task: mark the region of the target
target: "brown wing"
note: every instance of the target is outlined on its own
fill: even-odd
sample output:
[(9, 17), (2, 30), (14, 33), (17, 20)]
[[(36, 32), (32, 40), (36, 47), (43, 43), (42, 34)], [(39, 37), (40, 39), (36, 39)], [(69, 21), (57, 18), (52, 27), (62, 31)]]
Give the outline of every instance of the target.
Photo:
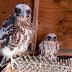
[(18, 40), (15, 38), (12, 40), (10, 42), (8, 46), (9, 46), (10, 50), (14, 50), (14, 47), (15, 49), (18, 45), (20, 40), (20, 35)]
[(1, 29), (0, 32), (1, 37), (0, 38), (1, 46), (2, 48), (6, 46), (8, 46), (9, 42), (12, 38), (15, 31), (15, 25), (11, 24), (10, 25), (6, 27)]
[(3, 47), (8, 46), (9, 42), (12, 38), (15, 31), (15, 16), (14, 15), (10, 15), (12, 16), (4, 22), (3, 25), (2, 29), (0, 31), (0, 36), (1, 48), (5, 48)]

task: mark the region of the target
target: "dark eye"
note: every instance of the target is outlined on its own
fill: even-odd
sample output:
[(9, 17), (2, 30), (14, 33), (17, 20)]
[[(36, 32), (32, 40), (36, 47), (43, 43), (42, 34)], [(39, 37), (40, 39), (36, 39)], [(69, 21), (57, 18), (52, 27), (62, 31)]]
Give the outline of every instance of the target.
[(26, 10), (26, 14), (27, 12), (29, 15), (30, 11), (31, 10)]
[(20, 14), (21, 13), (21, 9), (15, 8), (14, 10), (15, 12)]
[(47, 37), (48, 41), (52, 38), (50, 36)]
[(53, 38), (56, 39), (56, 37)]
[(46, 38), (51, 39), (51, 37), (49, 36)]

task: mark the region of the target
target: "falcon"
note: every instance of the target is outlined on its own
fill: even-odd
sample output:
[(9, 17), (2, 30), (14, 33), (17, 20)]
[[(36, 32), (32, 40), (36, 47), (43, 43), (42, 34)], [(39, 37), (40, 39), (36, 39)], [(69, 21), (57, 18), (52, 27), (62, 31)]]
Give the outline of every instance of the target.
[(57, 57), (57, 56), (59, 49), (59, 44), (57, 40), (57, 36), (53, 33), (51, 33), (47, 35), (45, 40), (40, 43), (39, 46), (40, 51), (42, 56), (46, 56), (44, 57), (48, 58), (49, 61), (54, 61)]
[(0, 64), (1, 68), (3, 65), (4, 63), (5, 65), (5, 62), (9, 59), (11, 59), (11, 66), (13, 70), (13, 66), (12, 63), (15, 62), (13, 58), (13, 56), (17, 55), (21, 55), (23, 53), (28, 50), (28, 47), (31, 42), (32, 42), (34, 31), (34, 26), (32, 22), (31, 24), (31, 9), (28, 5), (24, 4), (20, 4), (16, 5), (16, 6), (14, 10), (14, 12), (9, 19), (6, 20), (3, 24), (3, 26), (0, 31), (0, 37), (1, 47), (0, 51), (1, 51), (3, 56), (4, 56)]

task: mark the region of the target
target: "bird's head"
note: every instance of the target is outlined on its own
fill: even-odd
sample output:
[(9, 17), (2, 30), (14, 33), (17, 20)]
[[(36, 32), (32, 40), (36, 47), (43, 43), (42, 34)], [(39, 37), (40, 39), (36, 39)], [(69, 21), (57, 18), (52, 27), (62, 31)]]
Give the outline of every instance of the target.
[(31, 10), (29, 6), (25, 4), (20, 4), (16, 5), (16, 6), (14, 10), (15, 13), (17, 17), (23, 17), (21, 18), (28, 17), (29, 17), (31, 12)]
[(53, 33), (51, 33), (47, 35), (46, 40), (51, 41), (56, 41), (57, 40), (57, 36)]

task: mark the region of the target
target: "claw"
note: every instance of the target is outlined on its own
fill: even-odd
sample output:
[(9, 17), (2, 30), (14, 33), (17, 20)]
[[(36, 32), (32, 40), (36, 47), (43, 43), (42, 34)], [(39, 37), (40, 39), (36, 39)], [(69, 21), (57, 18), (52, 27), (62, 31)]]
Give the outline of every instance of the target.
[(11, 66), (13, 71), (17, 71), (17, 68), (19, 68), (19, 66), (17, 62), (11, 57)]

